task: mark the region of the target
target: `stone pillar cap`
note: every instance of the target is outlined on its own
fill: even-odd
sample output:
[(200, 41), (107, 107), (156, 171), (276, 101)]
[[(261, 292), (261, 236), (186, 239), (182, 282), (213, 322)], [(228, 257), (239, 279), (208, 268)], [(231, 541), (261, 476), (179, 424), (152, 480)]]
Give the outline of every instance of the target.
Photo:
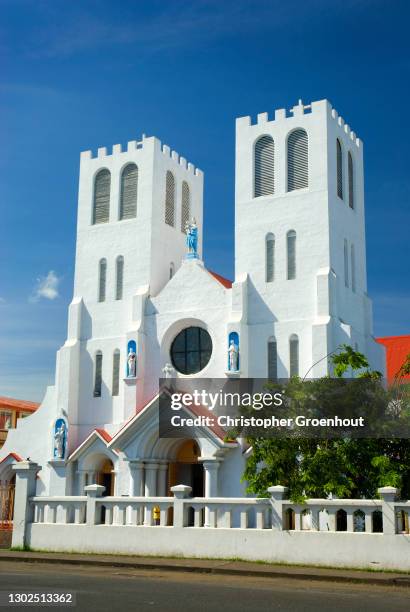
[(289, 488), (281, 485), (275, 485), (273, 486), (272, 486), (267, 489), (269, 493), (280, 493), (278, 492), (285, 493), (288, 489)]
[(381, 494), (397, 494), (399, 493), (399, 489), (395, 487), (389, 486), (384, 486), (386, 487), (382, 487), (378, 488), (378, 493)]
[(94, 484), (90, 484), (92, 485), (88, 485), (83, 489), (88, 493), (96, 493), (96, 496), (101, 496), (104, 491), (105, 491), (105, 487), (102, 485)]

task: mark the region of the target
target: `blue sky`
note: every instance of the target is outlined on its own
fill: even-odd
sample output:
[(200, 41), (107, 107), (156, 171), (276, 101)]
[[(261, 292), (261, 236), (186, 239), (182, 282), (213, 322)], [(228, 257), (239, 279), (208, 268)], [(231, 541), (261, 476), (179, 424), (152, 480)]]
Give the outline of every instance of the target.
[(208, 267), (232, 278), (233, 268), (234, 117), (293, 106), (300, 97), (306, 102), (327, 97), (365, 143), (367, 249), (369, 294), (374, 298), (375, 335), (410, 334), (410, 259), (409, 255), (410, 181), (408, 169), (410, 61), (408, 27), (410, 4), (406, 1), (362, 0), (210, 1), (50, 1), (0, 0), (2, 19), (0, 27), (0, 108), (2, 143), (0, 151), (0, 394), (40, 401), (47, 385), (53, 382), (56, 350), (65, 340), (67, 308), (72, 296), (79, 151), (140, 138), (141, 134), (155, 135), (205, 171), (205, 257)]

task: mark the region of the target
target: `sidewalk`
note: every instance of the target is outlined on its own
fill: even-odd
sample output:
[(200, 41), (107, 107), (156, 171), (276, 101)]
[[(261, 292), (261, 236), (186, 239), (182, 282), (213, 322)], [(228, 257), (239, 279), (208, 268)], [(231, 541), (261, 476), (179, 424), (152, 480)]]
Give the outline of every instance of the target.
[(371, 584), (383, 586), (399, 586), (410, 587), (410, 574), (395, 572), (377, 572), (358, 570), (339, 569), (265, 564), (240, 561), (173, 558), (143, 557), (63, 553), (51, 553), (20, 551), (10, 551), (0, 550), (0, 562), (14, 561), (44, 563), (58, 563), (74, 565), (117, 567), (131, 568), (145, 570), (162, 570), (180, 572), (206, 573), (224, 575), (248, 576), (272, 578), (289, 578), (319, 581)]

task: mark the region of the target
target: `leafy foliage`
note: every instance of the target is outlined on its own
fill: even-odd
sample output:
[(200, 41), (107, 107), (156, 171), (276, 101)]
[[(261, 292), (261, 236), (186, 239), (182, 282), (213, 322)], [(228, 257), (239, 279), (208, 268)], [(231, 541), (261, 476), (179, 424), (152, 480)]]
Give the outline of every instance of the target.
[[(346, 436), (332, 439), (315, 439), (297, 435), (285, 438), (247, 437), (254, 451), (248, 459), (243, 478), (252, 494), (265, 495), (269, 486), (279, 484), (288, 487), (290, 500), (301, 503), (307, 497), (326, 497), (330, 494), (342, 498), (376, 497), (378, 487), (389, 485), (399, 487), (403, 498), (410, 499), (410, 440), (397, 438), (354, 438)], [(339, 352), (331, 357), (334, 375), (340, 379), (346, 374), (355, 373), (357, 377), (367, 379), (369, 383), (362, 387), (365, 394), (372, 390), (372, 381), (379, 381), (381, 373), (370, 370), (366, 356), (343, 344)], [(286, 394), (291, 395), (297, 407), (298, 402), (308, 407), (320, 398), (323, 404), (330, 387), (328, 377), (324, 377), (307, 386), (299, 378), (293, 377), (287, 386)], [(408, 389), (402, 385), (398, 396), (394, 394), (395, 400), (388, 403), (397, 408), (408, 416), (410, 403)], [(379, 397), (377, 393), (369, 397), (375, 408), (375, 419), (377, 415)], [(377, 383), (381, 398), (385, 392), (381, 384)], [(410, 355), (407, 361), (410, 371)]]

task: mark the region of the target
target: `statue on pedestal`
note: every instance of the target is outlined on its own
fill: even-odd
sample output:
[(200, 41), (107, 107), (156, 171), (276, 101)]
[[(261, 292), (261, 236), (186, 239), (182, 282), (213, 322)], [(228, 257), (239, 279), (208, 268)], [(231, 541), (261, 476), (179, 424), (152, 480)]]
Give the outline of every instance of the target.
[(191, 222), (187, 222), (185, 227), (186, 235), (186, 240), (187, 252), (186, 259), (194, 259), (198, 258), (198, 251), (197, 253), (198, 245), (198, 227), (194, 218)]
[(54, 458), (58, 459), (63, 460), (65, 455), (66, 441), (66, 437), (67, 433), (65, 421), (62, 419), (58, 419), (55, 424), (54, 441)]
[(136, 376), (136, 354), (132, 347), (130, 347), (129, 350), (127, 358), (127, 377), (130, 378), (135, 378)]
[(228, 359), (229, 371), (238, 371), (239, 361), (239, 348), (235, 343), (233, 339), (232, 340), (231, 338), (230, 343), (228, 350)]

